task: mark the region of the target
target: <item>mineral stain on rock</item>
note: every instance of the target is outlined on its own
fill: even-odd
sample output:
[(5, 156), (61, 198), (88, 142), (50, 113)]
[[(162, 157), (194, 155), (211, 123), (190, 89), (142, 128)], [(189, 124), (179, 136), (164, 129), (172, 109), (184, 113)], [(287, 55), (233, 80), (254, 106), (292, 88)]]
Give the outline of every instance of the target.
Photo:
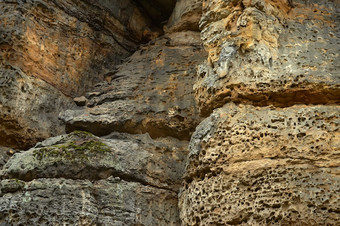
[(289, 225), (340, 225), (340, 170), (340, 108), (340, 55), (339, 0), (293, 0), (118, 0), (38, 0), (18, 1), (0, 1), (0, 225)]

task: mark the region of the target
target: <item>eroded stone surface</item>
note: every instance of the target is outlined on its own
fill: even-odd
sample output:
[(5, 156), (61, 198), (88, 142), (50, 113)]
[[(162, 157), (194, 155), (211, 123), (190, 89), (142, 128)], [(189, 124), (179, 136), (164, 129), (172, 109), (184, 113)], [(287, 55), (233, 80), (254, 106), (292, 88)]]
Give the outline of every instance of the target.
[(71, 98), (68, 98), (59, 91), (50, 85), (38, 79), (25, 75), (20, 69), (8, 66), (7, 68), (0, 68), (0, 145), (9, 147), (26, 149), (33, 146), (37, 142), (50, 137), (65, 133), (65, 129), (61, 121), (57, 119), (60, 111), (76, 107)]
[(340, 136), (339, 132), (340, 124), (340, 106), (313, 106), (299, 105), (287, 108), (259, 107), (230, 104), (226, 104), (223, 108), (216, 109), (211, 116), (206, 119), (199, 125), (190, 142), (189, 148), (190, 152), (186, 172), (184, 187), (180, 197), (181, 220), (188, 225), (247, 224), (304, 224), (321, 225), (338, 223), (340, 200), (337, 194), (340, 188)]
[(17, 178), (23, 180), (28, 181), (38, 178), (57, 178), (86, 179), (104, 179), (110, 176), (117, 176), (121, 178), (171, 190), (178, 191), (184, 171), (184, 169), (187, 153), (187, 142), (171, 138), (165, 138), (156, 140), (152, 140), (147, 134), (141, 135), (134, 135), (114, 133), (110, 135), (105, 139), (96, 137), (88, 133), (77, 131), (71, 134), (51, 138), (37, 144), (36, 147), (24, 152), (15, 154), (7, 163), (4, 167), (2, 174), (4, 178)]
[(106, 75), (107, 82), (97, 85), (94, 90), (86, 95), (88, 99), (86, 107), (80, 110), (69, 110), (62, 114), (61, 118), (66, 122), (68, 131), (77, 129), (89, 131), (98, 135), (104, 135), (114, 131), (119, 131), (133, 133), (149, 133), (151, 137), (173, 136), (182, 140), (189, 139), (191, 134), (195, 127), (200, 121), (194, 99), (192, 87), (196, 74), (196, 65), (201, 62), (206, 56), (200, 45), (199, 33), (187, 31), (187, 32), (172, 33), (157, 40), (153, 43), (143, 46), (115, 71)]
[(207, 61), (200, 66), (198, 71), (199, 79), (195, 85), (196, 97), (202, 114), (208, 116), (214, 108), (221, 107), (225, 103), (231, 101), (252, 104), (260, 106), (271, 104), (278, 106), (290, 106), (294, 104), (322, 104), (339, 103), (340, 92), (339, 87), (339, 65), (340, 59), (339, 52), (340, 42), (338, 1), (281, 1), (268, 1), (260, 0), (252, 1), (244, 0), (232, 1), (213, 0), (203, 2), (203, 14), (200, 24), (202, 38), (205, 47), (209, 54)]
[(102, 81), (104, 73), (111, 70), (125, 58), (131, 54), (142, 40), (145, 29), (149, 29), (151, 21), (141, 13), (132, 1), (116, 1), (110, 4), (106, 1), (82, 1), (76, 0), (58, 1), (39, 1), (31, 0), (29, 1), (14, 1), (2, 3), (0, 9), (2, 13), (0, 25), (1, 33), (0, 37), (1, 61), (7, 64), (18, 67), (26, 74), (43, 80), (70, 96), (75, 96), (82, 93), (96, 83)]
[(14, 225), (66, 225), (172, 225), (180, 225), (179, 221), (177, 205), (177, 197), (176, 193), (166, 190), (159, 189), (133, 182), (127, 182), (118, 178), (111, 177), (106, 180), (102, 180), (91, 182), (88, 180), (54, 179), (39, 179), (29, 182), (25, 182), (18, 180), (4, 180), (0, 182), (0, 223)]

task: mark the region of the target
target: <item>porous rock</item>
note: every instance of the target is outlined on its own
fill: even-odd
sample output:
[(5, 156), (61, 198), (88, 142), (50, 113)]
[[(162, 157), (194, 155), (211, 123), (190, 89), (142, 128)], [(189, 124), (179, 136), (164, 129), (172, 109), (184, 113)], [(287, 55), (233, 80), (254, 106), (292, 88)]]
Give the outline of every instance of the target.
[(313, 106), (299, 105), (287, 108), (259, 107), (244, 105), (227, 104), (223, 107), (215, 110), (211, 116), (204, 120), (193, 135), (189, 146), (190, 152), (185, 177), (185, 182), (180, 197), (181, 219), (185, 225), (268, 225), (290, 225), (294, 224), (305, 225), (336, 225), (340, 218), (339, 212), (340, 200), (337, 194), (340, 187), (340, 160), (339, 156), (340, 146), (339, 134), (340, 122), (340, 106)]
[(339, 85), (339, 53), (340, 42), (338, 1), (287, 1), (270, 1), (258, 0), (254, 1), (242, 0), (233, 1), (211, 0), (203, 3), (203, 15), (200, 22), (201, 34), (204, 45), (209, 55), (205, 63), (200, 65), (198, 71), (199, 78), (194, 87), (201, 114), (207, 116), (215, 109), (231, 101), (238, 103), (251, 104), (259, 106), (273, 105), (281, 107), (290, 106), (296, 104), (330, 104), (339, 103), (340, 90)]

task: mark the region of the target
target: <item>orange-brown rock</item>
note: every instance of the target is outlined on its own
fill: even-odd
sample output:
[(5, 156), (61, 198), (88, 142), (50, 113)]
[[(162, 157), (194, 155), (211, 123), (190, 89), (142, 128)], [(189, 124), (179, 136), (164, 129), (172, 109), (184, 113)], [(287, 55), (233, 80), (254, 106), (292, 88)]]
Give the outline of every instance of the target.
[(58, 112), (75, 107), (70, 97), (82, 94), (96, 83), (102, 81), (106, 72), (111, 71), (136, 49), (138, 43), (147, 41), (151, 37), (155, 37), (160, 34), (153, 26), (150, 18), (145, 14), (140, 13), (143, 9), (137, 6), (135, 2), (128, 0), (118, 0), (114, 2), (86, 0), (86, 1), (73, 0), (31, 1), (2, 1), (0, 5), (0, 86), (1, 93), (0, 100), (0, 145), (26, 149), (33, 146), (36, 142), (51, 136), (61, 134), (65, 131), (62, 123), (58, 119)]
[(276, 106), (289, 106), (300, 103), (317, 104), (326, 104), (339, 103), (340, 99), (339, 74), (339, 36), (338, 1), (311, 1), (307, 4), (303, 1), (274, 1), (257, 0), (253, 1), (244, 0), (232, 1), (211, 0), (203, 2), (203, 14), (200, 24), (202, 39), (209, 54), (207, 61), (200, 66), (198, 72), (199, 78), (195, 86), (196, 98), (203, 115), (209, 115), (215, 107), (222, 107), (224, 103), (231, 101), (239, 103), (246, 103), (261, 106), (272, 104)]
[(340, 214), (340, 199), (337, 194), (340, 188), (340, 143), (339, 122), (340, 106), (313, 106), (299, 105), (287, 108), (278, 109), (270, 107), (239, 106), (227, 103), (224, 107), (217, 109), (197, 127), (196, 131), (193, 135), (189, 145), (190, 153), (186, 171), (184, 187), (180, 195), (181, 218), (184, 225), (332, 225), (339, 224)]
[(88, 1), (70, 0), (62, 1), (57, 0), (53, 1), (17, 1), (0, 4), (2, 14), (0, 22), (1, 32), (0, 40), (1, 56), (1, 61), (7, 64), (18, 67), (27, 75), (39, 78), (60, 90), (68, 96), (75, 96), (82, 93), (96, 83), (102, 80), (104, 74), (121, 62), (125, 57), (129, 56), (143, 38), (143, 31), (151, 26), (150, 19), (142, 15), (140, 11), (132, 1), (118, 1), (111, 5), (101, 1)]
[(205, 63), (198, 67), (198, 78), (194, 88), (201, 115), (210, 116), (197, 127), (191, 139), (189, 146), (190, 153), (179, 203), (183, 225), (338, 225), (340, 217), (340, 200), (337, 194), (340, 188), (340, 161), (339, 152), (340, 148), (339, 135), (340, 123), (339, 37), (339, 1), (294, 1), (240, 0), (234, 1), (208, 0), (203, 2), (203, 15), (200, 22), (202, 40), (209, 55)]
[(196, 77), (196, 65), (206, 58), (206, 54), (201, 45), (199, 32), (187, 31), (185, 32), (171, 33), (142, 47), (114, 71), (106, 75), (108, 82), (98, 84), (92, 92), (87, 93), (87, 106), (79, 110), (67, 110), (59, 116), (66, 122), (68, 131), (79, 130), (86, 130), (98, 135), (104, 135), (114, 131), (134, 133), (149, 133), (152, 138), (168, 136), (172, 136), (182, 140), (189, 140), (192, 132), (201, 120), (196, 107), (192, 87)]

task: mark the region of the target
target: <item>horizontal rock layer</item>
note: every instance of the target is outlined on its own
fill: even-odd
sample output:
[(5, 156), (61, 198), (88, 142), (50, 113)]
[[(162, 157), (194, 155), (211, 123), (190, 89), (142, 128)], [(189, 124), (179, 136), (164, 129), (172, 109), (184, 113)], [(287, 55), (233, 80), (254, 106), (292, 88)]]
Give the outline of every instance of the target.
[(51, 224), (56, 225), (159, 225), (179, 225), (177, 205), (177, 197), (176, 193), (166, 190), (158, 189), (133, 182), (127, 182), (118, 178), (109, 177), (109, 179), (92, 182), (88, 180), (54, 179), (39, 179), (28, 182), (24, 182), (16, 179), (6, 180), (2, 180), (0, 183), (1, 192), (0, 205), (1, 224), (19, 225), (47, 225)]
[(18, 67), (26, 74), (43, 80), (70, 96), (76, 96), (103, 79), (103, 74), (112, 69), (125, 58), (129, 56), (143, 38), (143, 34), (151, 22), (141, 14), (138, 8), (130, 1), (117, 1), (109, 6), (105, 1), (82, 1), (76, 0), (58, 1), (39, 1), (31, 0), (26, 2), (21, 1), (7, 2), (0, 5), (2, 13), (0, 23), (1, 33), (0, 37), (1, 61), (6, 64)]
[(13, 224), (39, 224), (112, 225), (179, 225), (179, 214), (177, 202), (177, 193), (180, 186), (187, 154), (187, 142), (171, 138), (165, 138), (153, 140), (147, 134), (137, 135), (113, 133), (103, 139), (86, 132), (76, 131), (70, 134), (51, 138), (39, 143), (32, 149), (21, 152), (0, 148), (1, 151), (7, 151), (8, 155), (14, 155), (8, 160), (7, 155), (1, 159), (6, 163), (1, 171), (0, 194), (0, 223)]
[(5, 165), (2, 172), (2, 178), (16, 178), (21, 180), (28, 181), (39, 178), (61, 178), (99, 180), (97, 179), (105, 179), (111, 176), (116, 176), (128, 181), (134, 181), (171, 190), (178, 191), (184, 170), (187, 142), (183, 141), (182, 142), (172, 138), (166, 138), (158, 140), (152, 140), (147, 134), (143, 135), (133, 135), (116, 133), (112, 134), (106, 139), (96, 137), (88, 133), (77, 131), (68, 135), (64, 135), (48, 139), (43, 142), (36, 145), (36, 147), (24, 152), (15, 154)]
[(297, 104), (330, 104), (339, 103), (340, 90), (339, 85), (339, 38), (338, 1), (308, 1), (308, 4), (303, 1), (267, 1), (260, 0), (252, 1), (245, 0), (229, 1), (211, 0), (204, 3), (203, 14), (200, 24), (202, 38), (205, 47), (209, 54), (207, 61), (199, 67), (198, 74), (199, 78), (194, 87), (201, 114), (207, 116), (216, 108), (222, 106), (226, 103), (232, 101), (236, 103), (251, 104), (259, 106), (273, 105), (281, 107), (290, 106)]
[(230, 104), (216, 110), (198, 126), (189, 144), (190, 153), (186, 171), (184, 187), (180, 197), (181, 218), (186, 225), (263, 224), (308, 224), (317, 225), (336, 224), (340, 217), (339, 213), (340, 199), (336, 194), (340, 187), (340, 136), (339, 132), (340, 124), (340, 108), (336, 106), (317, 106), (313, 107), (302, 105), (281, 109), (268, 107), (263, 108)]
[(205, 51), (201, 47), (200, 40), (198, 32), (187, 31), (169, 34), (142, 47), (113, 72), (106, 75), (107, 82), (97, 85), (93, 91), (86, 94), (86, 106), (79, 110), (69, 110), (60, 115), (61, 119), (65, 121), (68, 131), (79, 130), (86, 130), (98, 135), (104, 135), (114, 131), (134, 133), (143, 133), (148, 132), (152, 138), (159, 137), (172, 136), (182, 140), (188, 140), (195, 127), (201, 120), (198, 113), (194, 99), (194, 94), (192, 88), (196, 75), (196, 65), (206, 57)]

